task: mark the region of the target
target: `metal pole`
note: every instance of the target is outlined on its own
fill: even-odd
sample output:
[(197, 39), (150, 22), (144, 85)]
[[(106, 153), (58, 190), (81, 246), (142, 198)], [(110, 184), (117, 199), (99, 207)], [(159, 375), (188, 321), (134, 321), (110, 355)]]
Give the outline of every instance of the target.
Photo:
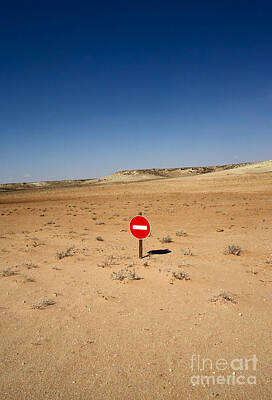
[(143, 240), (141, 239), (139, 239), (139, 258), (142, 258), (142, 252), (143, 248), (142, 243), (143, 245)]
[[(141, 239), (139, 239), (139, 258), (142, 258), (143, 248), (143, 240)], [(139, 212), (139, 215), (142, 215), (142, 212)]]

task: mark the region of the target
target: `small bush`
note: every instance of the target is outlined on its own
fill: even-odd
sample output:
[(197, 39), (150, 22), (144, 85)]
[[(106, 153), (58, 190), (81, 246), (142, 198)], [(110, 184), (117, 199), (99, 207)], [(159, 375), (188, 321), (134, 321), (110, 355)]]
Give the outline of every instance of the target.
[(38, 239), (35, 239), (32, 245), (34, 247), (38, 247), (46, 244), (42, 242)]
[(143, 266), (144, 265), (146, 267), (150, 266), (149, 265), (148, 262), (144, 262)]
[(238, 256), (240, 255), (242, 250), (240, 246), (236, 245), (232, 244), (234, 245), (231, 245), (226, 248), (225, 247), (224, 254), (226, 255), (230, 254)]
[(239, 303), (237, 301), (231, 293), (225, 292), (223, 292), (218, 295), (211, 298), (210, 301), (211, 302), (216, 302), (220, 300), (226, 301), (227, 302), (231, 302), (235, 304)]
[(165, 236), (167, 237), (163, 237), (161, 240), (160, 239), (161, 243), (169, 243), (173, 242), (173, 239), (169, 236)]
[(190, 280), (190, 276), (186, 273), (182, 271), (173, 271), (172, 273), (172, 277), (179, 280)]
[(142, 279), (138, 276), (136, 274), (135, 270), (131, 271), (132, 270), (124, 269), (126, 270), (121, 270), (117, 272), (113, 272), (111, 276), (111, 277), (113, 280), (117, 280), (122, 281), (127, 278), (127, 279), (132, 280), (138, 280)]
[(35, 264), (31, 263), (26, 263), (22, 265), (24, 266), (28, 269), (34, 269), (39, 268), (39, 266)]
[(183, 250), (183, 254), (187, 256), (193, 256), (193, 254), (191, 250), (191, 249), (188, 248), (188, 249)]
[(96, 239), (98, 241), (104, 241), (104, 240), (101, 236), (97, 236)]
[(56, 256), (58, 259), (62, 259), (66, 257), (73, 256), (74, 254), (74, 246), (73, 246), (69, 248), (64, 251), (61, 252), (57, 252)]
[(0, 277), (6, 277), (13, 276), (19, 274), (15, 271), (11, 269), (13, 268), (8, 268), (4, 269), (4, 270), (0, 272)]
[(183, 231), (178, 231), (177, 233), (176, 231), (176, 236), (181, 237), (185, 237), (189, 235), (185, 232)]
[(28, 269), (34, 269), (39, 268), (39, 266), (30, 262), (26, 262), (28, 263), (23, 263), (14, 265), (15, 268), (22, 267), (24, 267)]
[(41, 310), (46, 308), (52, 305), (54, 305), (57, 303), (54, 300), (45, 298), (45, 299), (42, 300), (38, 303), (32, 306), (32, 309), (37, 309)]
[(107, 257), (104, 262), (105, 263), (100, 264), (97, 264), (98, 267), (102, 268), (111, 267), (113, 265), (117, 265), (119, 264), (114, 261), (115, 257), (111, 255), (112, 256)]

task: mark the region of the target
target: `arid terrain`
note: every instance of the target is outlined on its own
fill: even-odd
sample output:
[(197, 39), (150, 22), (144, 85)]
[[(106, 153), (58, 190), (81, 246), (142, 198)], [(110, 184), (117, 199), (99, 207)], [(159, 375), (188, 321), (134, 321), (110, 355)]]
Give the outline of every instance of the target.
[(252, 167), (257, 168), (269, 165), (270, 161), (264, 161), (266, 162), (253, 163), (231, 164), (218, 166), (198, 167), (170, 168), (157, 169), (127, 170), (118, 171), (102, 178), (68, 180), (52, 181), (34, 182), (12, 183), (0, 184), (0, 192), (6, 192), (30, 189), (34, 189), (45, 190), (68, 187), (70, 188), (77, 187), (103, 184), (108, 183), (122, 183), (160, 179), (165, 179), (169, 178), (190, 176), (204, 174), (212, 172), (216, 172), (244, 167)]
[[(272, 394), (272, 161), (259, 163), (209, 171), (177, 173), (177, 169), (168, 170), (172, 174), (139, 172), (135, 180), (131, 179), (132, 173), (124, 172), (87, 184), (46, 187), (29, 185), (25, 191), (1, 185), (0, 202), (0, 400), (188, 400), (218, 399), (223, 400), (271, 400)], [(129, 220), (140, 212), (151, 222), (151, 236), (143, 241), (144, 258), (138, 259), (138, 241), (129, 233)]]

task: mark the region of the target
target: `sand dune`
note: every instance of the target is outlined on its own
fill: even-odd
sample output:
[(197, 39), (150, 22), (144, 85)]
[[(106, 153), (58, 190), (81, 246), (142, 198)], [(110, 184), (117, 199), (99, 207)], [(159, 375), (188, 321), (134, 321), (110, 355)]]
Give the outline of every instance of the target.
[(272, 169), (272, 160), (254, 163), (230, 164), (219, 166), (172, 168), (158, 169), (128, 170), (118, 171), (102, 178), (92, 179), (50, 181), (36, 182), (0, 184), (0, 192), (6, 192), (18, 190), (35, 189), (51, 189), (68, 187), (68, 188), (109, 183), (121, 183), (143, 181), (148, 180), (165, 179), (183, 177), (206, 174), (211, 174), (211, 173), (228, 171), (228, 173), (232, 173), (239, 174), (252, 171), (252, 170), (260, 172), (271, 171)]

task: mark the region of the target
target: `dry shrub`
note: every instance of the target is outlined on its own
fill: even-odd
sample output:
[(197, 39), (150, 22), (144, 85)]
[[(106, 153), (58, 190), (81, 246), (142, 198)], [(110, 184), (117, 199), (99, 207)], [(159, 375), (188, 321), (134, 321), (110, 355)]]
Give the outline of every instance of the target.
[(232, 244), (225, 248), (224, 253), (226, 255), (230, 254), (238, 256), (240, 255), (242, 250), (240, 246)]
[(226, 302), (230, 302), (236, 304), (238, 303), (236, 299), (235, 300), (235, 295), (232, 294), (228, 292), (223, 292), (218, 295), (211, 298), (210, 301), (211, 302), (218, 302), (216, 301), (222, 300)]
[(176, 236), (181, 237), (185, 237), (189, 235), (185, 232), (183, 231), (178, 231), (177, 233), (176, 231)]
[(58, 259), (62, 259), (66, 257), (73, 256), (75, 254), (75, 250), (74, 246), (73, 246), (69, 248), (64, 251), (58, 252), (57, 252), (56, 256)]
[(18, 274), (19, 273), (15, 271), (10, 267), (11, 268), (7, 268), (1, 271), (0, 273), (0, 277), (6, 277), (13, 276)]
[(160, 239), (161, 243), (169, 243), (173, 242), (173, 239), (169, 236), (165, 236), (167, 237), (163, 237), (161, 240)]
[(190, 280), (190, 276), (186, 273), (182, 271), (173, 271), (172, 273), (172, 277), (178, 280), (186, 280), (186, 281)]
[(121, 270), (117, 272), (113, 272), (111, 276), (111, 277), (113, 280), (117, 280), (122, 281), (127, 278), (127, 279), (132, 280), (138, 280), (142, 279), (138, 276), (136, 274), (135, 270), (132, 271), (128, 269), (124, 269), (126, 270)]
[(43, 299), (38, 303), (32, 306), (32, 309), (37, 309), (42, 310), (48, 307), (56, 304), (56, 302), (55, 301), (51, 299), (50, 299), (47, 298)]

